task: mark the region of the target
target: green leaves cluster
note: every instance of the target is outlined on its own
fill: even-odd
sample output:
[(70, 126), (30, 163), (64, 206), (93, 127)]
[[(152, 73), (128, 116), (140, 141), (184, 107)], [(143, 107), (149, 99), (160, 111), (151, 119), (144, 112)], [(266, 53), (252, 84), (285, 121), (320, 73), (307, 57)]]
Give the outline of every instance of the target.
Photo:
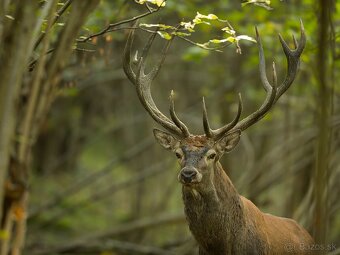
[[(197, 12), (196, 16), (190, 21), (186, 22), (182, 22), (178, 25), (174, 26), (163, 24), (149, 24), (143, 23), (139, 25), (139, 27), (150, 32), (155, 32), (147, 29), (153, 28), (157, 28), (156, 32), (164, 39), (169, 40), (173, 39), (174, 37), (178, 37), (184, 40), (201, 48), (208, 50), (212, 50), (219, 51), (223, 48), (232, 44), (236, 46), (236, 51), (241, 54), (241, 50), (239, 45), (239, 41), (244, 40), (253, 42), (257, 41), (253, 38), (246, 35), (238, 35), (234, 29), (227, 20), (220, 19), (217, 15), (211, 14), (205, 15)], [(207, 42), (203, 43), (194, 42), (187, 37), (191, 36), (195, 32), (196, 26), (202, 24), (206, 25), (211, 26), (213, 21), (226, 24), (226, 26), (219, 30), (222, 31), (220, 39), (212, 39)]]

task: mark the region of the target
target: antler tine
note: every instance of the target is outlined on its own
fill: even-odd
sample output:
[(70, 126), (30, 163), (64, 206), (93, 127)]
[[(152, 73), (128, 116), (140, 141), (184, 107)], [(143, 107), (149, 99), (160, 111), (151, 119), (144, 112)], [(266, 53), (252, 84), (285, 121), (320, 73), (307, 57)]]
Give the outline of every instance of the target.
[(134, 84), (135, 84), (136, 79), (136, 75), (133, 71), (132, 67), (131, 66), (131, 53), (132, 45), (134, 37), (134, 29), (132, 29), (128, 36), (128, 38), (124, 49), (123, 60), (123, 69), (126, 75), (130, 81)]
[(162, 51), (162, 55), (160, 59), (158, 64), (150, 71), (148, 75), (150, 77), (148, 78), (152, 80), (156, 77), (164, 62), (168, 51), (174, 38), (173, 36), (170, 40), (168, 40)]
[(292, 36), (294, 44), (295, 49), (298, 48), (298, 43), (294, 35), (294, 33)]
[(277, 80), (275, 64), (273, 62), (273, 84), (271, 85), (268, 81), (266, 74), (265, 67), (265, 60), (261, 40), (258, 32), (255, 27), (258, 44), (259, 52), (259, 64), (261, 81), (267, 93), (266, 97), (264, 102), (259, 109), (242, 120), (232, 129), (239, 129), (244, 130), (258, 121), (263, 118), (284, 92), (287, 90), (294, 80), (298, 69), (300, 56), (305, 46), (306, 38), (302, 21), (300, 19), (301, 35), (299, 42), (298, 42), (293, 38), (295, 49), (291, 50), (287, 44), (283, 39), (281, 35), (279, 35), (280, 42), (287, 59), (287, 74), (284, 80), (281, 85), (277, 86)]
[(241, 115), (243, 109), (242, 98), (240, 92), (239, 95), (238, 110), (234, 119), (229, 123), (222, 127), (213, 131), (210, 127), (204, 98), (204, 96), (202, 100), (203, 110), (203, 124), (205, 133), (207, 137), (212, 138), (215, 140), (219, 140), (221, 138), (237, 124)]
[(170, 46), (170, 43), (168, 43), (163, 51), (162, 56), (158, 64), (153, 67), (151, 71), (147, 75), (145, 72), (146, 59), (152, 44), (155, 38), (156, 33), (152, 34), (149, 38), (147, 43), (143, 49), (141, 56), (138, 61), (137, 68), (137, 72), (135, 73), (132, 68), (131, 63), (131, 54), (132, 44), (134, 37), (134, 30), (129, 35), (125, 48), (124, 53), (123, 66), (125, 73), (130, 80), (136, 87), (138, 97), (143, 106), (154, 120), (166, 129), (174, 134), (179, 137), (186, 137), (188, 133), (184, 128), (183, 130), (175, 124), (158, 109), (152, 97), (151, 92), (151, 83), (155, 78), (161, 67), (165, 59), (166, 53)]
[(267, 78), (266, 71), (266, 66), (264, 54), (263, 48), (261, 40), (257, 27), (255, 27), (256, 36), (256, 40), (258, 45), (259, 53), (259, 66), (260, 76), (262, 83), (263, 86), (266, 92), (270, 91), (272, 90), (272, 86), (269, 82)]
[(208, 117), (206, 108), (205, 101), (204, 97), (202, 97), (202, 101), (203, 115), (203, 125), (205, 133), (208, 138), (213, 138), (213, 134), (211, 129), (210, 126)]
[(287, 62), (287, 73), (285, 78), (281, 85), (278, 88), (277, 97), (276, 95), (275, 102), (280, 98), (280, 97), (290, 86), (294, 80), (299, 66), (300, 61), (300, 57), (305, 47), (306, 41), (306, 37), (304, 27), (301, 19), (300, 22), (300, 27), (301, 33), (299, 42), (297, 43), (297, 47), (293, 50), (291, 50), (280, 34), (279, 36), (280, 42), (282, 46), (284, 52), (286, 56)]
[(173, 99), (174, 94), (173, 90), (171, 90), (170, 97), (170, 114), (171, 118), (177, 127), (180, 128), (184, 136), (186, 137), (190, 136), (190, 133), (188, 129), (184, 123), (177, 117), (174, 106), (174, 97)]
[(264, 53), (260, 37), (257, 28), (255, 27), (256, 34), (259, 51), (259, 69), (261, 81), (264, 88), (267, 94), (265, 99), (263, 103), (259, 109), (237, 123), (233, 129), (239, 129), (243, 131), (264, 117), (266, 113), (267, 113), (274, 103), (276, 95), (277, 90), (276, 83), (277, 78), (276, 77), (276, 73), (275, 64), (273, 64), (273, 85), (270, 84), (267, 78), (266, 71), (266, 67)]

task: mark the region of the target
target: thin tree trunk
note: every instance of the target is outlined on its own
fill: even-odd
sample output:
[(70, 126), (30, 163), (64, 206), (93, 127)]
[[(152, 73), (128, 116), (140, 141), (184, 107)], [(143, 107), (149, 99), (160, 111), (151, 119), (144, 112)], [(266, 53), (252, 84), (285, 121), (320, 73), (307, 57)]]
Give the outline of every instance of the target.
[[(316, 243), (321, 245), (325, 245), (327, 241), (328, 222), (329, 214), (329, 196), (328, 192), (329, 174), (329, 156), (331, 140), (331, 129), (327, 126), (331, 117), (331, 83), (329, 78), (331, 74), (330, 43), (330, 15), (332, 4), (332, 0), (319, 0), (319, 14), (318, 49), (316, 62), (318, 67), (317, 77), (319, 89), (317, 107), (318, 111), (317, 122), (319, 133), (317, 143), (317, 157), (314, 178), (314, 192), (315, 204), (313, 228), (314, 228), (314, 235)], [(319, 252), (324, 255), (324, 250)]]
[[(20, 255), (24, 246), (26, 231), (26, 216), (29, 192), (26, 188), (28, 182), (31, 150), (39, 129), (39, 125), (46, 115), (54, 98), (60, 71), (70, 55), (72, 50), (72, 46), (87, 16), (98, 4), (100, 0), (86, 1), (74, 1), (73, 7), (67, 18), (66, 24), (58, 37), (56, 45), (49, 59), (46, 55), (49, 43), (49, 36), (39, 36), (42, 20), (48, 16), (49, 20), (48, 31), (55, 22), (55, 12), (51, 6), (56, 6), (57, 0), (51, 1), (45, 4), (40, 14), (36, 13), (39, 7), (38, 2), (33, 0), (22, 1), (18, 0), (12, 0), (11, 5), (14, 10), (13, 19), (0, 20), (0, 136), (0, 207), (0, 216), (3, 234), (7, 237), (1, 240), (0, 255)], [(28, 73), (28, 60), (33, 54), (34, 48), (41, 57), (37, 60), (37, 66), (32, 73)], [(25, 100), (21, 100), (20, 90), (25, 87), (30, 89)], [(9, 190), (6, 186), (21, 187), (20, 192), (16, 192), (16, 197), (10, 196), (15, 190)], [(6, 3), (0, 5), (0, 14), (5, 14)], [(44, 42), (42, 47), (38, 47), (38, 41)], [(22, 102), (19, 108), (18, 102)], [(38, 38), (44, 38), (39, 41)]]
[[(18, 98), (21, 83), (27, 64), (29, 53), (27, 50), (27, 44), (31, 39), (32, 32), (34, 27), (35, 16), (31, 14), (34, 13), (36, 8), (36, 1), (28, 0), (17, 5), (17, 8), (14, 15), (15, 20), (5, 22), (12, 22), (6, 28), (2, 27), (2, 35), (0, 49), (0, 125), (0, 206), (2, 207), (4, 195), (4, 184), (8, 172), (10, 157), (12, 151), (11, 143), (14, 138), (15, 125), (17, 116), (16, 111), (16, 105)], [(3, 211), (1, 207), (0, 214), (0, 220), (3, 216)]]

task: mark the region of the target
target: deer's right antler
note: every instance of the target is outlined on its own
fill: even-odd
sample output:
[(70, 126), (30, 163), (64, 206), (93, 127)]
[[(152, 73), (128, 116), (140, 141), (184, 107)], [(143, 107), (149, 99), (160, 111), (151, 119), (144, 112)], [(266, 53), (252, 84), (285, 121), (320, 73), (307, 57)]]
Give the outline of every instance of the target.
[(166, 44), (161, 57), (158, 64), (153, 67), (151, 71), (147, 74), (145, 74), (145, 62), (150, 48), (155, 38), (156, 33), (152, 34), (142, 52), (142, 54), (138, 60), (137, 58), (137, 72), (135, 73), (132, 68), (131, 53), (132, 45), (134, 37), (134, 29), (129, 34), (127, 42), (124, 51), (123, 68), (127, 76), (131, 82), (135, 85), (139, 99), (142, 104), (147, 111), (154, 120), (166, 129), (177, 136), (183, 138), (188, 137), (190, 134), (188, 129), (182, 121), (180, 121), (175, 112), (174, 105), (173, 92), (171, 92), (170, 97), (170, 112), (171, 120), (167, 117), (159, 110), (155, 104), (151, 94), (151, 84), (157, 75), (165, 59), (167, 51), (170, 48), (171, 40)]
[(306, 37), (302, 21), (300, 21), (301, 36), (298, 43), (293, 35), (293, 39), (296, 48), (292, 50), (283, 39), (281, 35), (278, 36), (287, 60), (287, 74), (283, 82), (277, 87), (277, 79), (275, 65), (273, 62), (273, 80), (272, 85), (268, 80), (266, 73), (265, 59), (261, 40), (257, 28), (255, 28), (257, 42), (259, 50), (259, 67), (261, 82), (267, 94), (263, 103), (260, 108), (240, 121), (238, 122), (242, 109), (242, 101), (239, 95), (239, 102), (238, 113), (232, 122), (216, 130), (212, 130), (209, 123), (205, 104), (203, 99), (203, 123), (206, 136), (211, 138), (217, 140), (224, 136), (225, 134), (234, 130), (239, 130), (243, 131), (263, 118), (281, 96), (290, 86), (293, 82), (297, 73), (299, 65), (300, 57), (304, 49), (306, 42)]

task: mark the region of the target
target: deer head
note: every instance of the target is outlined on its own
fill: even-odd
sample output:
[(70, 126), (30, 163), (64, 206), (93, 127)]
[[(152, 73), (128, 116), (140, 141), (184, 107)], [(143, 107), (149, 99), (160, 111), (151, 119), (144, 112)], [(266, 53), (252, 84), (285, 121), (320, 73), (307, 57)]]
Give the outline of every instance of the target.
[(274, 62), (272, 67), (273, 71), (273, 79), (271, 83), (267, 79), (266, 72), (265, 59), (260, 37), (257, 29), (255, 29), (260, 61), (259, 66), (261, 82), (266, 92), (266, 97), (262, 105), (257, 110), (241, 120), (240, 119), (242, 111), (242, 99), (240, 94), (239, 97), (238, 110), (235, 117), (231, 122), (220, 128), (215, 130), (210, 128), (204, 97), (202, 101), (203, 109), (203, 124), (205, 135), (195, 135), (191, 134), (186, 126), (178, 117), (175, 111), (174, 105), (173, 92), (170, 95), (170, 119), (159, 111), (152, 98), (150, 87), (152, 82), (161, 68), (171, 41), (168, 42), (163, 51), (162, 56), (158, 64), (147, 74), (144, 73), (146, 59), (150, 48), (157, 33), (152, 35), (143, 50), (142, 54), (136, 61), (136, 72), (132, 69), (131, 52), (132, 44), (134, 36), (134, 31), (130, 32), (124, 52), (124, 58), (123, 65), (126, 75), (135, 86), (140, 101), (151, 117), (169, 132), (165, 132), (154, 128), (154, 135), (156, 139), (165, 149), (170, 150), (175, 154), (179, 161), (181, 168), (178, 178), (181, 183), (188, 187), (207, 187), (207, 183), (212, 181), (214, 177), (214, 168), (223, 154), (229, 152), (238, 144), (242, 132), (263, 118), (266, 114), (273, 106), (279, 98), (290, 86), (294, 80), (299, 66), (299, 58), (305, 46), (306, 39), (302, 22), (300, 22), (301, 30), (301, 36), (299, 42), (293, 37), (295, 49), (291, 49), (279, 34), (280, 41), (287, 60), (287, 64), (288, 68), (286, 76), (281, 84), (277, 86), (277, 78)]

